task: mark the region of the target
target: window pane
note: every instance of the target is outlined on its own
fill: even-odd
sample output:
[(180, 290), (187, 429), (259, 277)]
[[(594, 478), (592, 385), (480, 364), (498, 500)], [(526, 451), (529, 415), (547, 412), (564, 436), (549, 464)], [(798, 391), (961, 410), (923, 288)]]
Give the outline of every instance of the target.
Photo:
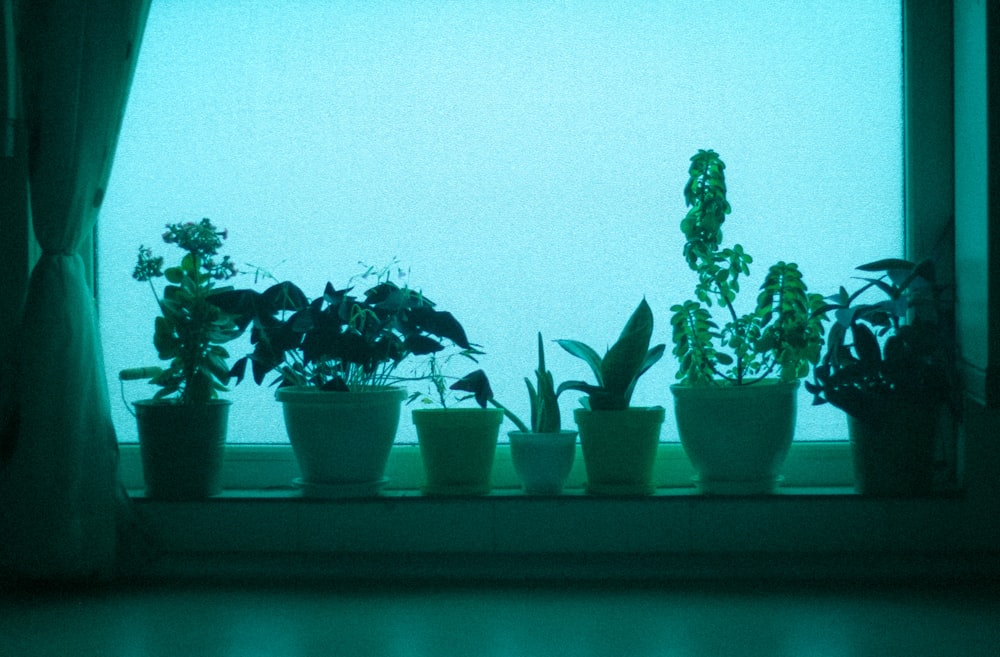
[[(681, 219), (688, 158), (699, 148), (714, 148), (726, 160), (732, 214), (724, 229), (727, 243), (739, 242), (755, 258), (746, 303), (768, 265), (780, 259), (799, 262), (812, 291), (833, 292), (862, 261), (903, 253), (900, 5), (886, 0), (746, 2), (479, 1), (475, 2), (249, 2), (245, 0), (153, 1), (99, 230), (99, 298), (109, 383), (116, 388), (118, 369), (157, 363), (151, 340), (155, 304), (148, 288), (129, 279), (137, 246), (146, 244), (171, 257), (158, 238), (165, 223), (209, 218), (230, 231), (224, 252), (319, 294), (326, 280), (343, 286), (363, 263), (380, 266), (396, 258), (411, 271), (409, 282), (459, 318), (488, 355), (482, 359), (499, 399), (521, 414), (528, 410), (523, 380), (535, 367), (535, 337), (580, 339), (601, 349), (614, 340), (632, 309), (644, 295), (656, 314), (655, 340), (669, 343), (669, 306), (691, 296), (695, 278), (682, 259)], [(274, 390), (246, 382), (232, 395), (231, 441), (286, 441)], [(812, 406), (803, 393), (797, 439), (843, 438), (842, 413)], [(676, 363), (669, 356), (639, 381), (634, 404), (670, 406)], [(551, 344), (546, 352), (557, 380), (590, 377), (582, 364)], [(121, 440), (135, 440), (134, 422), (120, 401), (114, 414)], [(124, 393), (130, 400), (151, 396), (146, 384), (130, 383)], [(568, 426), (577, 394), (562, 397)], [(669, 412), (663, 439), (677, 439)], [(414, 440), (411, 426), (404, 421), (399, 440)]]

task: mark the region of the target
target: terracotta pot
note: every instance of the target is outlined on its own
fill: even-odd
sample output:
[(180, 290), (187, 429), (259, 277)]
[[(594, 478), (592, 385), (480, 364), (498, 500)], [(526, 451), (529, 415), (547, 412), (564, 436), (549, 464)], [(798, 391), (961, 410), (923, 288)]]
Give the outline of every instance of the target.
[(863, 420), (848, 415), (848, 426), (852, 447), (856, 488), (860, 494), (878, 496), (920, 496), (932, 493), (934, 470), (934, 442), (941, 408), (934, 405), (919, 405), (887, 400), (883, 411)]

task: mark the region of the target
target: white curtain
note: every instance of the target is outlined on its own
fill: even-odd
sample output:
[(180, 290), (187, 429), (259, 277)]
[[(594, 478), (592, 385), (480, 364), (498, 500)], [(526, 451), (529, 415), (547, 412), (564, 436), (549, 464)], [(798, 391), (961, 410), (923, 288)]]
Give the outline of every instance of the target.
[(27, 139), (27, 171), (32, 223), (43, 253), (32, 272), (17, 342), (10, 399), (3, 423), (6, 448), (0, 457), (0, 572), (39, 578), (107, 576), (114, 570), (118, 534), (116, 518), (124, 501), (117, 478), (117, 451), (92, 294), (86, 282), (84, 263), (77, 250), (94, 225), (107, 182), (150, 0), (23, 0), (14, 3), (18, 50), (16, 54)]

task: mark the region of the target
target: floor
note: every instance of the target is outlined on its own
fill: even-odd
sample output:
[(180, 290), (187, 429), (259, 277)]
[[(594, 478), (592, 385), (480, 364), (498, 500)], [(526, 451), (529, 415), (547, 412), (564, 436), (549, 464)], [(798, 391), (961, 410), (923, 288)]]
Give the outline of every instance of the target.
[(1000, 656), (1000, 596), (984, 589), (917, 587), (744, 586), (730, 587), (684, 585), (678, 587), (640, 588), (530, 586), (378, 588), (191, 586), (52, 592), (0, 592), (0, 656), (169, 657), (340, 656), (389, 655), (403, 657), (530, 657), (534, 655), (714, 657), (847, 657)]

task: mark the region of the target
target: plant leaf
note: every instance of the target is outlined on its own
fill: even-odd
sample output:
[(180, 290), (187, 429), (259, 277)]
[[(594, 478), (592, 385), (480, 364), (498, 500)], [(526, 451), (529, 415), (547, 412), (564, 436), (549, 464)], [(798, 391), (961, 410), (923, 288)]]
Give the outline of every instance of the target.
[(466, 375), (454, 383), (450, 386), (450, 390), (469, 392), (473, 394), (477, 403), (480, 407), (485, 408), (489, 400), (493, 398), (493, 393), (486, 373), (481, 369), (472, 372)]
[(653, 315), (647, 301), (643, 299), (630, 317), (617, 340), (608, 351), (602, 362), (603, 387), (614, 395), (625, 394), (638, 376), (648, 351), (653, 327)]
[(866, 325), (854, 323), (851, 328), (854, 341), (854, 347), (859, 359), (864, 363), (870, 364), (874, 364), (881, 361), (881, 351), (877, 340), (873, 332)]
[(591, 347), (579, 341), (567, 339), (560, 339), (555, 341), (565, 350), (572, 355), (585, 361), (593, 372), (597, 381), (598, 386), (603, 386), (602, 359), (598, 353)]

